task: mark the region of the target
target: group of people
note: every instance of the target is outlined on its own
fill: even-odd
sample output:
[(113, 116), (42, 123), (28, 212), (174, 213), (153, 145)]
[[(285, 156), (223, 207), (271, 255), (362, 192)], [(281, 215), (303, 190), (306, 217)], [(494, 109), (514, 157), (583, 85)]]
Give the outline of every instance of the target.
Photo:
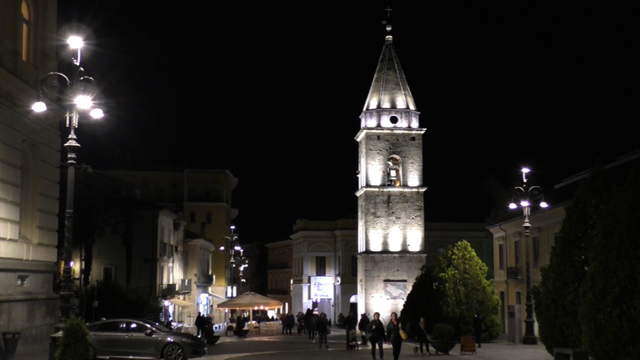
[[(380, 360), (383, 360), (383, 343), (391, 344), (393, 356), (394, 360), (398, 360), (401, 351), (403, 339), (401, 334), (402, 326), (395, 311), (391, 313), (391, 318), (386, 328), (380, 319), (380, 314), (376, 311), (373, 316), (373, 320), (369, 320), (366, 314), (362, 314), (358, 325), (362, 338), (362, 344), (366, 345), (368, 340), (371, 344), (371, 353), (374, 360), (376, 359), (376, 348), (378, 348), (379, 356)], [(426, 354), (430, 356), (428, 338), (427, 334), (425, 318), (421, 316), (417, 329), (416, 337), (419, 343), (420, 354), (424, 356), (424, 352), (426, 349)]]
[(204, 336), (205, 327), (208, 325), (213, 323), (211, 316), (203, 316), (200, 311), (198, 314), (195, 320), (194, 324), (196, 327), (196, 336)]
[[(346, 331), (346, 337), (347, 349), (353, 341), (352, 336), (357, 328), (361, 334), (362, 345), (371, 344), (371, 352), (373, 360), (376, 360), (376, 348), (378, 349), (379, 359), (383, 360), (383, 343), (391, 344), (394, 360), (398, 360), (403, 342), (402, 327), (396, 312), (392, 312), (390, 321), (385, 326), (380, 319), (380, 313), (374, 312), (372, 320), (364, 313), (358, 322), (351, 310), (348, 316), (344, 318), (342, 324)], [(282, 334), (292, 334), (293, 327), (297, 324), (298, 334), (307, 333), (310, 343), (314, 343), (317, 334), (320, 349), (324, 346), (328, 350), (327, 336), (330, 332), (330, 322), (325, 313), (315, 314), (310, 308), (304, 314), (300, 312), (295, 318), (291, 313), (281, 315)], [(429, 338), (427, 331), (425, 318), (421, 317), (413, 334), (418, 341), (420, 353), (430, 355), (429, 348)], [(198, 312), (195, 324), (197, 328), (197, 336), (203, 335), (205, 326), (212, 321)], [(481, 320), (477, 314), (474, 323), (477, 343), (480, 347)]]
[(292, 313), (287, 313), (289, 314), (282, 314), (280, 319), (282, 327), (282, 335), (286, 334), (290, 335), (292, 334), (292, 330), (296, 322), (296, 321)]

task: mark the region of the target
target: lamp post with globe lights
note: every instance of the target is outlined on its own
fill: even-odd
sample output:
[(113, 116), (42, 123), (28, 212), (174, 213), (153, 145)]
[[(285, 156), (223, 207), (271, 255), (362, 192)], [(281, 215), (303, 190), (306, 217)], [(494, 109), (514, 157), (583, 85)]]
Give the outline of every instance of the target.
[[(228, 286), (226, 294), (228, 298), (236, 297), (238, 291), (235, 282), (235, 275), (234, 272), (236, 267), (239, 272), (239, 279), (240, 283), (238, 287), (247, 281), (245, 280), (243, 272), (248, 266), (248, 259), (244, 255), (244, 250), (239, 242), (238, 234), (235, 233), (235, 225), (230, 227), (232, 233), (228, 236), (224, 237), (229, 246), (228, 250), (230, 255), (229, 259), (230, 269), (230, 285)], [(220, 250), (224, 252), (225, 247), (221, 245)]]
[(537, 340), (534, 330), (533, 307), (531, 293), (530, 260), (529, 239), (531, 224), (529, 218), (532, 205), (536, 205), (542, 208), (547, 208), (548, 204), (544, 200), (542, 187), (536, 186), (528, 186), (527, 181), (527, 175), (531, 170), (525, 167), (521, 169), (523, 180), (522, 186), (515, 186), (513, 193), (513, 200), (509, 205), (510, 209), (522, 208), (524, 219), (523, 225), (524, 229), (526, 253), (525, 257), (526, 269), (526, 299), (525, 310), (526, 314), (525, 325), (525, 333), (523, 337), (523, 344), (537, 344)]
[[(92, 118), (101, 118), (105, 115), (100, 108), (95, 106), (95, 100), (97, 93), (97, 85), (95, 80), (91, 77), (84, 75), (84, 70), (81, 66), (81, 60), (83, 41), (79, 36), (71, 36), (67, 42), (70, 48), (76, 51), (72, 58), (73, 69), (71, 77), (59, 72), (51, 72), (45, 75), (41, 82), (41, 89), (48, 93), (54, 93), (66, 107), (66, 127), (70, 129), (68, 138), (64, 146), (67, 150), (67, 185), (65, 219), (65, 230), (62, 261), (63, 265), (61, 288), (59, 293), (60, 299), (60, 314), (62, 319), (70, 318), (72, 305), (71, 300), (73, 295), (72, 282), (72, 244), (73, 234), (74, 200), (76, 154), (80, 145), (77, 141), (76, 130), (79, 124), (80, 115), (88, 115)], [(44, 103), (41, 91), (38, 96), (38, 101), (33, 104), (32, 108), (33, 112), (45, 112), (48, 106)]]

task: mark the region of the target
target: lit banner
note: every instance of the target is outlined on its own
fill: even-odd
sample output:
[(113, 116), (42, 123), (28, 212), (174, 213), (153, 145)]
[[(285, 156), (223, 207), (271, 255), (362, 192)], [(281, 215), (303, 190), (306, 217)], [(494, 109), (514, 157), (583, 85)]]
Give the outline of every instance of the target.
[(333, 299), (334, 295), (334, 281), (333, 277), (329, 276), (316, 276), (318, 277), (311, 276), (310, 297), (312, 299)]

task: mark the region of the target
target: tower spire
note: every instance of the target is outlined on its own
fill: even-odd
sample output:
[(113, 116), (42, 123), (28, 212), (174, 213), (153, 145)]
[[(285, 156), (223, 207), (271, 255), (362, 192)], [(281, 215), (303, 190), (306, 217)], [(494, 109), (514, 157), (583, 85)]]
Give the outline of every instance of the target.
[(391, 32), (392, 28), (391, 22), (390, 20), (391, 12), (393, 9), (388, 6), (385, 10), (387, 13), (387, 20), (383, 21), (382, 22), (383, 25), (385, 25), (386, 30), (388, 34), (387, 35), (386, 40), (392, 40)]

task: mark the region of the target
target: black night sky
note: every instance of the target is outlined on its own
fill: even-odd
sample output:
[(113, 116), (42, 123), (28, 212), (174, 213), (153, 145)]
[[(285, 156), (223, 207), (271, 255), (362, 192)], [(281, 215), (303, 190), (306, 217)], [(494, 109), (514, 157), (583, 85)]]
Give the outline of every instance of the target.
[(59, 37), (66, 37), (68, 29), (84, 29), (88, 45), (83, 54), (83, 67), (101, 86), (107, 117), (99, 124), (82, 123), (78, 133), (80, 161), (97, 168), (162, 169), (203, 168), (229, 169), (240, 181), (234, 192), (234, 206), (240, 210), (236, 222), (242, 242), (286, 240), (296, 219), (333, 220), (356, 216), (357, 141), (360, 116), (384, 41), (385, 8), (390, 5), (395, 46), (425, 128), (424, 142), (426, 221), (484, 221), (496, 203), (483, 187), (488, 176), (507, 189), (520, 181), (519, 168), (524, 165), (532, 167), (531, 181), (548, 188), (572, 175), (590, 169), (599, 156), (605, 163), (640, 148), (636, 126), (639, 110), (639, 29), (635, 15), (639, 5), (616, 5), (605, 3), (475, 2), (287, 1), (278, 3), (262, 1), (194, 2), (86, 1), (59, 0)]

